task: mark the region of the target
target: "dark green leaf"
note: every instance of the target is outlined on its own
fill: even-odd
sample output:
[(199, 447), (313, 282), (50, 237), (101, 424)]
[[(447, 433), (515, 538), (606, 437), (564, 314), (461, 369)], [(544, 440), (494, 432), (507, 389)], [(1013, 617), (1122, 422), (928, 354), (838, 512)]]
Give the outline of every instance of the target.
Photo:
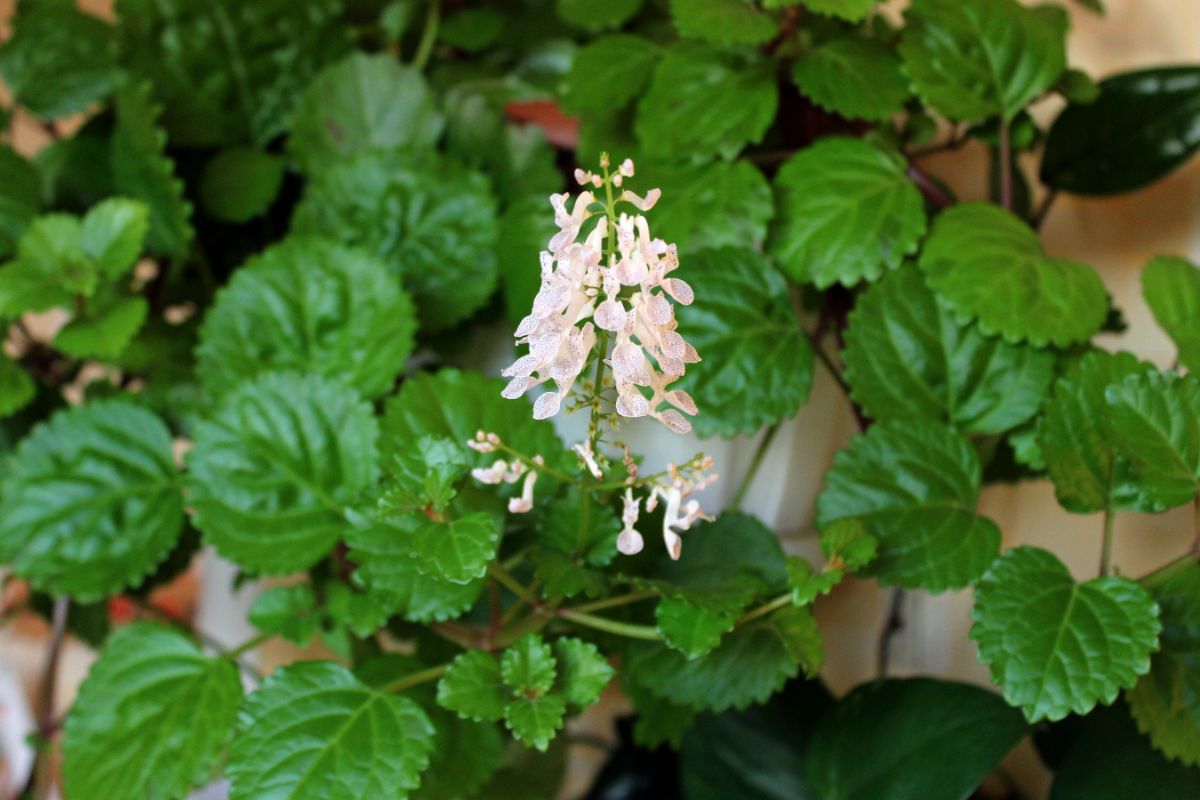
[(474, 53), (484, 49), (493, 44), (502, 33), (503, 27), (503, 19), (500, 12), (490, 9), (463, 9), (443, 19), (438, 29), (438, 35), (440, 40), (451, 46)]
[(553, 216), (546, 198), (539, 195), (520, 199), (509, 206), (499, 221), (499, 233), (496, 245), (496, 255), (506, 316), (514, 328), (529, 313), (533, 300), (540, 288), (539, 254), (558, 230), (553, 221)]
[(141, 297), (114, 296), (90, 303), (84, 312), (74, 318), (56, 334), (54, 341), (55, 347), (69, 356), (80, 359), (89, 358), (113, 359), (121, 354), (145, 322), (149, 309), (147, 301)]
[(502, 718), (508, 698), (508, 693), (502, 681), (499, 664), (493, 656), (481, 651), (467, 651), (456, 657), (438, 683), (437, 700), (439, 705), (465, 718), (487, 721), (497, 721)]
[(608, 0), (603, 3), (597, 3), (592, 0), (555, 0), (558, 15), (565, 21), (577, 27), (592, 31), (618, 27), (636, 15), (643, 4), (643, 0)]
[(536, 634), (528, 634), (515, 642), (505, 650), (500, 663), (501, 676), (505, 684), (517, 694), (528, 696), (539, 695), (546, 692), (553, 686), (556, 676), (556, 662), (551, 648)]
[(638, 162), (637, 179), (642, 186), (661, 188), (662, 197), (654, 207), (652, 217), (655, 235), (678, 245), (686, 264), (690, 262), (689, 255), (701, 249), (728, 246), (759, 250), (767, 234), (767, 224), (775, 213), (771, 187), (759, 170), (745, 160), (729, 162), (719, 161), (703, 165), (677, 164), (662, 162)]
[(877, 5), (880, 0), (765, 0), (764, 5), (768, 8), (799, 3), (818, 13), (835, 17), (852, 22), (858, 22), (865, 18), (869, 11)]
[(673, 21), (682, 36), (721, 44), (738, 45), (754, 45), (766, 43), (774, 38), (779, 27), (777, 21), (769, 14), (742, 0), (671, 0), (670, 8)]
[(0, 259), (12, 255), (22, 234), (41, 208), (41, 179), (37, 168), (8, 147), (0, 146)]
[(572, 712), (578, 713), (594, 704), (611, 681), (615, 671), (595, 645), (576, 638), (565, 637), (555, 640), (554, 647), (557, 669), (557, 677), (554, 691), (566, 700)]
[(80, 243), (80, 225), (77, 218), (63, 214), (51, 214), (35, 219), (21, 238), (16, 260), (0, 267), (0, 315), (16, 316), (26, 311), (40, 311), (55, 307), (72, 307), (75, 294), (89, 295), (94, 291), (98, 276), (95, 263), (84, 252)]
[(292, 585), (272, 587), (258, 596), (249, 611), (249, 622), (264, 633), (281, 636), (301, 646), (307, 645), (319, 626), (316, 606), (317, 602), (311, 587), (306, 582)]
[(422, 572), (453, 583), (466, 584), (485, 576), (488, 564), (496, 556), (500, 534), (496, 519), (487, 512), (479, 511), (443, 522), (426, 519), (415, 528), (412, 540), (416, 561)]
[(223, 222), (241, 223), (262, 215), (270, 208), (280, 189), (284, 176), (285, 162), (282, 157), (249, 147), (224, 149), (206, 163), (199, 184), (200, 202), (206, 213)]
[(1153, 260), (1143, 269), (1142, 280), (1143, 295), (1159, 325), (1167, 332), (1178, 348), (1179, 362), (1194, 373), (1200, 372), (1200, 268), (1183, 258), (1163, 256)]
[(793, 67), (792, 78), (802, 93), (822, 108), (847, 118), (884, 122), (901, 110), (910, 93), (908, 82), (901, 69), (900, 62), (892, 50), (877, 42), (855, 37), (847, 37), (832, 40), (814, 48), (797, 59)]
[(36, 395), (37, 387), (33, 379), (21, 365), (4, 355), (0, 360), (0, 419), (12, 415), (30, 403)]
[(711, 612), (682, 600), (664, 598), (657, 605), (655, 615), (658, 630), (667, 644), (690, 657), (703, 656), (719, 645), (722, 636), (733, 629), (737, 614)]
[(607, 114), (620, 110), (641, 93), (660, 54), (658, 46), (647, 39), (629, 34), (613, 34), (597, 38), (578, 50), (573, 59), (571, 69), (566, 78), (564, 103), (567, 109), (575, 113)]

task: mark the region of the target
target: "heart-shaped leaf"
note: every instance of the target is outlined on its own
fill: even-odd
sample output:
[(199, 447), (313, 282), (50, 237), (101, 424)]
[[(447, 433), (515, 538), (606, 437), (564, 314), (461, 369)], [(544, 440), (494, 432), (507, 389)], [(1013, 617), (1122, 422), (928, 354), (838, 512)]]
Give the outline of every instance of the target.
[(619, 33), (596, 38), (578, 50), (571, 63), (571, 68), (566, 77), (564, 103), (566, 108), (575, 113), (605, 114), (620, 110), (641, 93), (660, 54), (660, 48), (648, 39), (628, 34)]
[(846, 37), (832, 40), (811, 49), (796, 60), (792, 73), (793, 80), (803, 94), (822, 108), (850, 119), (863, 119), (871, 121), (885, 121), (901, 110), (910, 93), (909, 85), (894, 51), (880, 43), (856, 37)]
[(775, 36), (779, 27), (778, 23), (771, 15), (740, 0), (670, 0), (671, 16), (682, 37), (699, 39), (719, 44), (738, 45), (755, 45), (767, 42)]

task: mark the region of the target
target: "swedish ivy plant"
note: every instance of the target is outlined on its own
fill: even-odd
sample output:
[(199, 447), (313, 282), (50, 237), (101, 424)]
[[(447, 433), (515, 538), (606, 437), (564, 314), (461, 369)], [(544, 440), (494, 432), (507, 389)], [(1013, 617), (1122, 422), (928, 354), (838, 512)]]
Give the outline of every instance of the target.
[[(969, 796), (1017, 742), (1033, 735), (1061, 800), (1200, 796), (1200, 544), (1140, 576), (1112, 559), (1115, 515), (1197, 505), (1200, 478), (1200, 267), (1180, 256), (1146, 252), (1144, 298), (1179, 355), (1166, 371), (1120, 350), (1121, 315), (1093, 266), (1043, 247), (1038, 231), (1060, 193), (1101, 197), (1157, 181), (1200, 149), (1200, 65), (1172, 65), (1093, 80), (1066, 59), (1067, 9), (1005, 0), (913, 0), (899, 17), (869, 0), (119, 0), (104, 20), (64, 0), (21, 0), (0, 64), (12, 101), (0, 161), (0, 310), (8, 329), (0, 367), (0, 574), (53, 622), (45, 687), (53, 695), (58, 649), (69, 632), (99, 652), (65, 720), (43, 708), (31, 797), (51, 797), (61, 748), (61, 795), (72, 800), (173, 799), (222, 776), (233, 800), (550, 799), (559, 791), (571, 720), (607, 695), (633, 705), (637, 744), (680, 749), (680, 784), (688, 799), (953, 800)], [(994, 687), (888, 675), (888, 645), (899, 618), (880, 620), (879, 678), (835, 699), (819, 681), (824, 649), (813, 609), (850, 574), (902, 592), (972, 592), (972, 644)], [(810, 519), (824, 559), (788, 555), (746, 496), (776, 430), (808, 400), (816, 369), (829, 372), (860, 429), (831, 462)], [(1050, 549), (1002, 546), (1002, 530), (977, 509), (986, 484), (1048, 478), (1067, 512), (1094, 515), (1099, 565), (1074, 575)], [(260, 589), (246, 620), (258, 633), (228, 649), (152, 600), (203, 549)], [(990, 189), (958, 198), (927, 156), (962, 148)], [(703, 438), (758, 435), (745, 475), (705, 455)], [(246, 655), (275, 639), (308, 648), (304, 659), (260, 675)], [(694, 456), (669, 461), (653, 436), (665, 430)], [(116, 599), (139, 610), (132, 624), (112, 625), (104, 608)], [(33, 149), (15, 131), (34, 127), (48, 143)], [(720, 472), (730, 504), (709, 490)]]

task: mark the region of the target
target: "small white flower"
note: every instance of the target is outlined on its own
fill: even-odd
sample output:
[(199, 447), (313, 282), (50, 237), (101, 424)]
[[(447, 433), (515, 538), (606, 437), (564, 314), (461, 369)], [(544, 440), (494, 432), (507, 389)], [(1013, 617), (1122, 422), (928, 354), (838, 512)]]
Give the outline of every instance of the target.
[(466, 444), (470, 448), (480, 453), (489, 453), (494, 452), (501, 443), (499, 436), (494, 433), (487, 433), (482, 430), (477, 430), (474, 440), (468, 440)]
[(622, 514), (623, 528), (617, 539), (617, 547), (620, 552), (626, 555), (632, 555), (642, 551), (644, 544), (643, 536), (632, 526), (638, 521), (640, 500), (633, 497), (631, 488), (626, 488), (623, 498), (624, 505)]
[(584, 441), (573, 446), (573, 449), (581, 459), (589, 472), (595, 479), (599, 480), (603, 478), (603, 472), (596, 460), (594, 451), (592, 449), (590, 441)]
[(520, 497), (510, 499), (508, 503), (508, 511), (515, 514), (520, 513), (526, 513), (532, 510), (533, 506), (533, 500), (534, 486), (538, 477), (538, 472), (535, 470), (531, 470), (526, 473), (524, 482), (522, 488), (522, 493)]

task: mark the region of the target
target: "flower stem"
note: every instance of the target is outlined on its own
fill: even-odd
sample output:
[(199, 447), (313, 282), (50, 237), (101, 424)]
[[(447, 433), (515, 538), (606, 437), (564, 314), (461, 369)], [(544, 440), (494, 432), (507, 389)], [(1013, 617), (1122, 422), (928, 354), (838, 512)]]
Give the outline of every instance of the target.
[(448, 669), (450, 663), (446, 663), (403, 676), (381, 686), (378, 690), (383, 693), (394, 693), (418, 685), (439, 679)]
[(776, 597), (772, 600), (747, 612), (737, 619), (734, 627), (739, 627), (774, 612), (791, 604), (792, 600), (791, 593), (789, 592)]
[(1000, 199), (1000, 205), (1005, 209), (1011, 211), (1013, 202), (1012, 153), (1010, 124), (1006, 118), (1002, 118), (1000, 122), (999, 139)]
[(235, 661), (242, 655), (260, 646), (268, 640), (272, 638), (272, 634), (263, 633), (258, 635), (226, 652), (223, 654), (225, 657)]
[(539, 464), (530, 457), (517, 451), (502, 442), (494, 446), (498, 450), (520, 462), (530, 469), (555, 478), (566, 483), (579, 484), (579, 480), (544, 464)]
[(661, 635), (656, 628), (650, 626), (626, 623), (569, 609), (560, 609), (557, 613), (561, 617), (577, 624), (629, 638), (648, 640), (661, 640)]
[(488, 574), (520, 599), (532, 606), (538, 606), (539, 599), (498, 563), (494, 562), (488, 566)]
[(658, 593), (651, 591), (635, 591), (629, 593), (574, 606), (566, 610), (582, 613), (586, 613), (634, 603), (657, 597)]
[(1104, 510), (1103, 527), (1103, 537), (1101, 558), (1099, 570), (1099, 575), (1102, 577), (1109, 576), (1111, 569), (1111, 564), (1114, 535), (1114, 525), (1115, 515), (1110, 505)]
[(761, 465), (770, 446), (780, 427), (780, 423), (770, 426), (756, 448), (752, 461), (735, 494), (731, 504), (734, 509), (741, 510), (744, 499)]
[(440, 21), (440, 12), (441, 0), (430, 0), (422, 33), (413, 61), (413, 66), (420, 70), (424, 69), (428, 62), (436, 39)]

